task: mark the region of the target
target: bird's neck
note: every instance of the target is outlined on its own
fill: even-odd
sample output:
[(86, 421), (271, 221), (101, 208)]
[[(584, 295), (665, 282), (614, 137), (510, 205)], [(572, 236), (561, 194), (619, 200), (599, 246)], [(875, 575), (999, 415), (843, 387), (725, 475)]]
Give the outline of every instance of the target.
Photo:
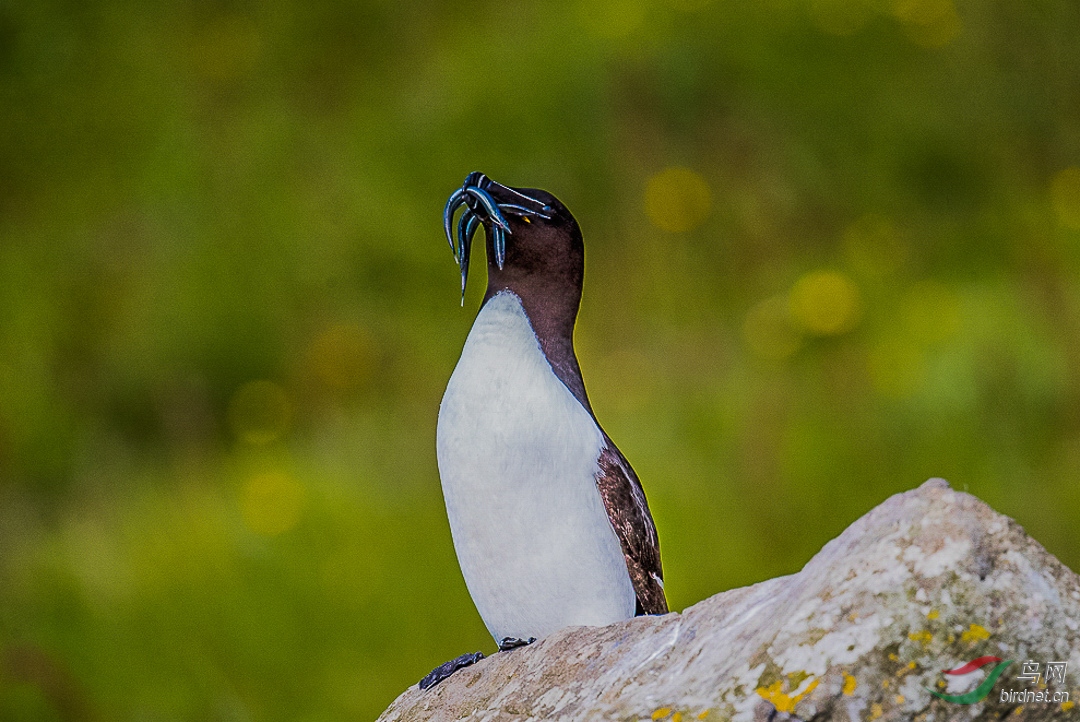
[(489, 268), (489, 282), (484, 304), (503, 291), (510, 291), (519, 298), (543, 352), (555, 374), (591, 415), (592, 411), (585, 389), (573, 342), (573, 333), (581, 296), (580, 282), (573, 285), (552, 288), (551, 280), (536, 276), (520, 278), (513, 278), (512, 274), (493, 272)]

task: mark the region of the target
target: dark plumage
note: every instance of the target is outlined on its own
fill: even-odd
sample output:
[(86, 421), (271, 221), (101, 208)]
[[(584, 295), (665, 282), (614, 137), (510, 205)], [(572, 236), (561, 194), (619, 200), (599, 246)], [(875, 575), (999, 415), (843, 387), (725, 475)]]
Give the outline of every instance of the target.
[[(587, 396), (572, 340), (584, 276), (584, 247), (579, 226), (567, 207), (543, 190), (508, 188), (474, 172), (451, 196), (444, 211), (444, 227), (460, 268), (463, 297), (468, 274), (473, 236), (482, 224), (487, 238), (488, 282), (486, 294), (440, 406), (436, 447), (447, 513), (461, 570), (477, 609), (503, 653), (572, 625), (606, 625), (637, 614), (666, 613), (658, 538), (643, 490), (631, 466), (597, 422)], [(479, 657), (468, 654), (433, 671), (422, 683), (428, 688)], [(455, 237), (454, 215), (463, 206)]]
[[(505, 218), (511, 232), (505, 243), (505, 258), (500, 268), (495, 251), (495, 233), (487, 233), (488, 282), (484, 304), (502, 290), (510, 290), (520, 298), (543, 350), (554, 372), (600, 426), (588, 398), (573, 343), (573, 332), (580, 304), (584, 274), (584, 243), (579, 224), (563, 203), (546, 191), (530, 188), (506, 188), (479, 174), (472, 174), (470, 178), (479, 178), (485, 192), (498, 204), (522, 204), (521, 196), (536, 200), (548, 219), (507, 214)], [(664, 589), (658, 537), (643, 489), (633, 468), (604, 431), (605, 446), (598, 460), (597, 484), (613, 527), (621, 543), (638, 601), (638, 614), (662, 614), (668, 611)]]

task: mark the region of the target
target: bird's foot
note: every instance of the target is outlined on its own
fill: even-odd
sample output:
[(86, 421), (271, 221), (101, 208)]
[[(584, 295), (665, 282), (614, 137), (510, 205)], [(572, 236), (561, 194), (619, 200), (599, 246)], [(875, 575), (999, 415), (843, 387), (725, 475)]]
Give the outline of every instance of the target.
[(419, 682), (419, 689), (426, 690), (432, 687), (451, 676), (455, 672), (463, 668), (471, 665), (479, 661), (484, 658), (483, 653), (479, 652), (468, 654), (464, 654), (439, 666), (434, 669)]
[(517, 648), (526, 646), (535, 642), (537, 638), (531, 637), (526, 640), (524, 640), (517, 638), (511, 638), (507, 637), (499, 641), (498, 644), (500, 651), (508, 651)]

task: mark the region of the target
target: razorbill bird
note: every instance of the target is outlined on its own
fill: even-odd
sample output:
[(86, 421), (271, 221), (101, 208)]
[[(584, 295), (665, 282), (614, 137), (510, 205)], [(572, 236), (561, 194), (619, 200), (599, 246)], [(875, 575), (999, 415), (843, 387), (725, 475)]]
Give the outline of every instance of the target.
[[(573, 332), (582, 292), (584, 249), (580, 228), (568, 209), (547, 191), (506, 187), (477, 172), (452, 194), (444, 210), (445, 231), (460, 268), (463, 304), (473, 235), (482, 224), (487, 234), (488, 289), (441, 402), (437, 430), (437, 458), (447, 513), (462, 574), (477, 610), (501, 650), (522, 646), (570, 625), (605, 625), (640, 614), (667, 613), (657, 533), (643, 491), (633, 469), (596, 420), (585, 390), (573, 343)], [(475, 652), (442, 665), (420, 682), (425, 689), (483, 656)], [(465, 208), (458, 221), (456, 245), (452, 219), (460, 206)]]

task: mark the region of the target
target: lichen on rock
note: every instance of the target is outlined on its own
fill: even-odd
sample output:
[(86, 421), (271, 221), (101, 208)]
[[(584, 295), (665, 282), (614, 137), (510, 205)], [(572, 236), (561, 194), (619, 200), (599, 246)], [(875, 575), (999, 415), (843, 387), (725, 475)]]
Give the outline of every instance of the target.
[[(564, 720), (838, 720), (1080, 720), (1080, 578), (1024, 533), (1021, 527), (972, 496), (951, 490), (945, 481), (937, 479), (885, 501), (830, 542), (799, 573), (718, 594), (683, 611), (659, 617), (639, 617), (602, 628), (567, 628), (529, 647), (495, 655), (460, 672), (431, 690), (408, 689), (382, 714), (381, 721), (541, 719)], [(983, 656), (1001, 658), (963, 675), (944, 674)], [(1020, 678), (1024, 661), (1040, 664), (1038, 682)], [(1066, 663), (1064, 681), (1044, 676), (1049, 663)], [(1010, 659), (996, 680), (988, 680), (992, 669)], [(1048, 700), (1019, 702), (1019, 693)]]

